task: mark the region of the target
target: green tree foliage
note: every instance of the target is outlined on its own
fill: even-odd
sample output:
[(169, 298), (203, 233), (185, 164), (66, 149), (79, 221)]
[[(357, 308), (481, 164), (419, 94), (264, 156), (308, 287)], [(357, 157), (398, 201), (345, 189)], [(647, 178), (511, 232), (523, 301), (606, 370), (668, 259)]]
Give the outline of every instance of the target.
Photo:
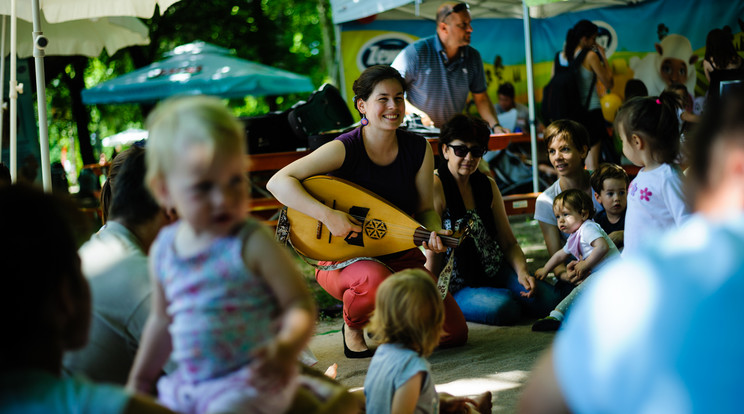
[[(239, 57), (310, 76), (316, 87), (330, 80), (329, 72), (336, 69), (332, 60), (334, 44), (327, 44), (332, 35), (329, 0), (182, 0), (169, 8), (162, 16), (158, 14), (144, 21), (150, 30), (151, 45), (125, 49), (112, 56), (104, 54), (96, 59), (88, 59), (84, 72), (74, 58), (54, 57), (47, 65), (48, 102), (51, 108), (50, 145), (52, 149), (52, 161), (59, 160), (60, 148), (64, 146), (82, 151), (78, 166), (96, 159), (101, 150), (100, 139), (132, 127), (142, 127), (144, 118), (152, 107), (148, 105), (103, 105), (87, 106), (84, 115), (72, 110), (77, 97), (73, 85), (79, 81), (80, 71), (84, 73), (85, 87), (90, 87), (161, 59), (163, 54), (179, 45), (200, 40), (230, 49)], [(288, 108), (299, 100), (306, 98), (307, 93), (281, 97), (250, 97), (230, 100), (229, 105), (238, 116), (251, 116)], [(90, 145), (73, 145), (74, 137), (88, 136), (86, 131), (90, 131)], [(83, 131), (75, 127), (82, 124)]]

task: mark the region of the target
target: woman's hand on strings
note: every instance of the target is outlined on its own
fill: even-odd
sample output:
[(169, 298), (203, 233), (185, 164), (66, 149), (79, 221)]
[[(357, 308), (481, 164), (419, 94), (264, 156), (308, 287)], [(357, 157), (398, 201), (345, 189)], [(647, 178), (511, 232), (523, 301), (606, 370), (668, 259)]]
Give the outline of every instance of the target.
[(452, 234), (452, 230), (441, 230), (437, 232), (432, 231), (428, 241), (423, 241), (422, 245), (425, 249), (430, 250), (436, 253), (441, 253), (445, 252), (447, 248), (442, 241), (439, 235), (443, 235), (448, 236)]
[(341, 237), (345, 237), (352, 232), (358, 233), (362, 231), (361, 225), (358, 220), (346, 213), (338, 210), (331, 210), (331, 211), (323, 222), (327, 227), (333, 236)]

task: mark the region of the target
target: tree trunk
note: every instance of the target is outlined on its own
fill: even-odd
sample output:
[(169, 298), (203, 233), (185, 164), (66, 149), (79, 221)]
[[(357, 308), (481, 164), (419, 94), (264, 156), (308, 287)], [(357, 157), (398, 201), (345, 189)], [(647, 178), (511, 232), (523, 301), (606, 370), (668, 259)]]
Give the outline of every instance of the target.
[(67, 77), (72, 107), (72, 114), (76, 124), (79, 149), (83, 165), (96, 163), (97, 159), (94, 154), (89, 131), (88, 126), (90, 122), (90, 115), (87, 108), (83, 104), (81, 96), (81, 91), (85, 88), (84, 79), (84, 72), (88, 63), (88, 58), (84, 57), (77, 57), (72, 60), (72, 64), (74, 71), (74, 75)]

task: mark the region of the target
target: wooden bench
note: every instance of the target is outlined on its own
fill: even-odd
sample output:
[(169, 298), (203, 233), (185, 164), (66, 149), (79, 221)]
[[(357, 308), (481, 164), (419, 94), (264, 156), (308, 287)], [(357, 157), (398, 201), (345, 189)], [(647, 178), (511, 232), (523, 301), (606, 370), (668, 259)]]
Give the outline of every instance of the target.
[(503, 196), (503, 200), (507, 215), (523, 215), (521, 214), (534, 215), (536, 199), (540, 193), (535, 193), (514, 194)]

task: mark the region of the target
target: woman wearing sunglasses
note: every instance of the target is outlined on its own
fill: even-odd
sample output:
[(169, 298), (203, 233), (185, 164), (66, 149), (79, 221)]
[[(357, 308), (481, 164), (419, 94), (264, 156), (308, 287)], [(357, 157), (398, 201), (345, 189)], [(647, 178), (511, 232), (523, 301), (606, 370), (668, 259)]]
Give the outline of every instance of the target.
[(478, 170), (478, 165), (487, 148), (490, 133), (488, 125), (480, 119), (458, 114), (443, 126), (439, 137), (442, 157), (434, 178), (434, 208), (442, 217), (442, 228), (461, 232), (468, 226), (468, 234), (455, 249), (450, 248), (443, 254), (427, 251), (427, 268), (436, 275), (440, 273), (443, 264), (454, 253), (454, 259), (449, 288), (467, 321), (492, 325), (506, 325), (515, 323), (524, 312), (534, 315), (557, 304), (561, 299), (547, 283), (535, 279), (528, 271), (525, 257), (510, 227), (501, 194), (494, 180)]

